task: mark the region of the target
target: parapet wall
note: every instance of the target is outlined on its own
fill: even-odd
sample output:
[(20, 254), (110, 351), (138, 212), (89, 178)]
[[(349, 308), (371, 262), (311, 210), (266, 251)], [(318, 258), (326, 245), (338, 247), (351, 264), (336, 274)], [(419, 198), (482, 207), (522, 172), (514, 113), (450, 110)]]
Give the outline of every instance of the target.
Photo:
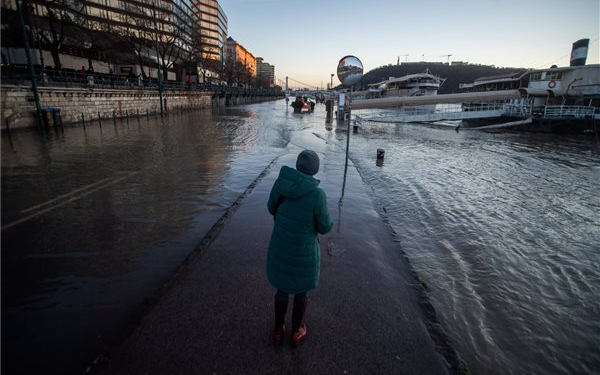
[[(159, 94), (156, 89), (150, 90), (138, 89), (126, 90), (79, 88), (49, 87), (39, 87), (39, 91), (41, 108), (48, 107), (59, 108), (63, 124), (75, 123), (83, 120), (88, 121), (117, 117), (133, 116), (160, 113), (160, 103)], [(35, 125), (35, 106), (33, 93), (30, 87), (2, 85), (0, 95), (0, 102), (3, 125), (7, 124), (12, 128), (30, 127)], [(200, 91), (165, 91), (163, 95), (163, 107), (166, 112), (185, 109), (198, 109), (229, 105), (242, 104), (275, 99), (262, 97), (220, 97), (212, 92)]]

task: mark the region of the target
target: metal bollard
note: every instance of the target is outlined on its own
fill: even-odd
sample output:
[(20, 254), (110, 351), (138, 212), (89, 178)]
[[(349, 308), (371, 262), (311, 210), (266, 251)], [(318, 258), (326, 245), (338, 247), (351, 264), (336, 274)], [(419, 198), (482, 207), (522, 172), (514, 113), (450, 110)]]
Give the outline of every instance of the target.
[(383, 166), (384, 158), (385, 154), (385, 150), (383, 149), (377, 149), (377, 154), (376, 165), (379, 166)]
[(14, 148), (14, 147), (11, 136), (10, 131), (9, 123), (9, 119), (7, 118), (5, 118), (5, 119), (7, 134), (11, 148), (15, 149)]

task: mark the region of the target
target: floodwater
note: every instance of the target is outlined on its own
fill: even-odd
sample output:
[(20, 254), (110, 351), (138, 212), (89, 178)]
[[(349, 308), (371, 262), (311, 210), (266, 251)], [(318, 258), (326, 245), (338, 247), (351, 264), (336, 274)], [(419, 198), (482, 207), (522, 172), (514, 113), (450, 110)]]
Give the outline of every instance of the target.
[[(346, 147), (345, 133), (335, 126), (326, 126), (323, 104), (312, 114), (295, 115), (280, 101), (221, 110), (169, 115), (164, 121), (146, 118), (71, 127), (42, 137), (29, 129), (2, 136), (2, 373), (82, 373), (90, 362), (126, 330), (135, 311), (164, 283), (222, 214), (275, 158), (284, 153), (294, 131), (310, 129), (318, 136), (334, 131), (341, 150)], [(453, 345), (474, 374), (592, 374), (600, 372), (600, 272), (598, 268), (600, 235), (600, 145), (596, 138), (512, 133), (485, 133), (413, 124), (366, 124), (350, 141), (350, 156), (374, 194), (375, 201), (423, 283)], [(384, 165), (375, 165), (376, 149), (385, 149)]]

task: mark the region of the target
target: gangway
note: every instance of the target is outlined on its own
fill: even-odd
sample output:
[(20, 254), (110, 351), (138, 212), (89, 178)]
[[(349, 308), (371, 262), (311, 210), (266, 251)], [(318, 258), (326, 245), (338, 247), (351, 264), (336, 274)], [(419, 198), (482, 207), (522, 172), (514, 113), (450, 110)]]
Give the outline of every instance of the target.
[(460, 120), (486, 118), (495, 118), (503, 116), (506, 112), (505, 108), (503, 103), (485, 103), (475, 107), (464, 108), (460, 106), (442, 106), (442, 108), (438, 108), (434, 111), (426, 109), (416, 108), (407, 108), (392, 115), (366, 116), (363, 114), (358, 114), (362, 119), (374, 122), (428, 122)]
[(359, 99), (355, 97), (352, 102), (352, 110), (358, 109), (385, 108), (399, 108), (407, 106), (418, 106), (436, 104), (469, 103), (484, 103), (496, 101), (504, 101), (510, 99), (521, 98), (521, 93), (517, 90), (506, 90), (502, 91), (480, 92), (449, 94), (444, 94), (428, 96), (404, 97), (389, 97), (365, 99)]

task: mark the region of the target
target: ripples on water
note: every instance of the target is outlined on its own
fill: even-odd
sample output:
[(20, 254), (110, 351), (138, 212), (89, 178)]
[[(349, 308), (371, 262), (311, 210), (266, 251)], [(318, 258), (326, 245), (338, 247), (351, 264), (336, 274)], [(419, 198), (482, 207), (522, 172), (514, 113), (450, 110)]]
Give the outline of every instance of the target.
[[(565, 137), (538, 135), (469, 132), (407, 124), (367, 126), (351, 139), (351, 157), (374, 190), (378, 203), (386, 209), (387, 217), (418, 274), (428, 283), (432, 302), (457, 351), (476, 374), (554, 374), (597, 373), (600, 369), (600, 277), (597, 252), (600, 241), (600, 148), (593, 137)], [(326, 131), (323, 105), (309, 116), (292, 115), (281, 101), (214, 112), (170, 116), (164, 124), (156, 120), (95, 126), (66, 128), (64, 133), (42, 141), (32, 132), (15, 132), (13, 152), (4, 134), (2, 138), (2, 225), (17, 219), (22, 211), (87, 186), (80, 198), (2, 234), (3, 344), (6, 337), (15, 351), (28, 357), (8, 356), (3, 345), (3, 367), (9, 359), (20, 366), (31, 358), (39, 358), (45, 373), (52, 373), (46, 361), (67, 352), (70, 361), (90, 360), (114, 327), (124, 326), (123, 317), (165, 280), (223, 212), (275, 157), (284, 152), (295, 130), (311, 128), (324, 139), (345, 148), (345, 133)], [(383, 167), (375, 165), (376, 148), (386, 149)], [(68, 373), (55, 365), (55, 373)], [(104, 187), (92, 192), (98, 182)], [(57, 334), (69, 339), (54, 340)]]
[[(363, 175), (374, 188), (379, 203), (385, 207), (389, 220), (417, 272), (428, 284), (432, 301), (456, 348), (475, 374), (554, 374), (597, 373), (600, 369), (600, 278), (598, 270), (598, 244), (600, 240), (600, 147), (592, 137), (566, 137), (542, 135), (460, 132), (421, 125), (370, 125), (352, 139), (351, 152)], [(376, 148), (385, 148), (385, 162), (382, 168), (375, 165)]]
[[(2, 225), (16, 225), (2, 232), (2, 280), (3, 370), (19, 368), (18, 373), (41, 373), (52, 374), (79, 373), (124, 327), (127, 317), (169, 277), (224, 212), (286, 146), (295, 124), (287, 124), (281, 102), (215, 111), (205, 111), (170, 115), (163, 122), (156, 118), (91, 124), (65, 127), (64, 133), (50, 131), (47, 137), (41, 137), (33, 130), (14, 131), (10, 142), (4, 133), (2, 137)], [(17, 220), (35, 215), (20, 225)]]

